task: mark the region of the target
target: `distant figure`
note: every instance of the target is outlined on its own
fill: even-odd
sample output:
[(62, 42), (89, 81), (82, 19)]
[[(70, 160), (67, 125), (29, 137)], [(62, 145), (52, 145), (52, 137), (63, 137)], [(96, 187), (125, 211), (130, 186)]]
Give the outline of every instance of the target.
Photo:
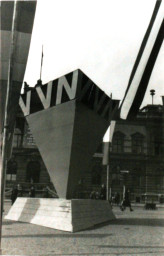
[(30, 197), (33, 198), (35, 197), (35, 189), (33, 185), (30, 189), (29, 194)]
[(111, 196), (111, 205), (114, 205), (115, 201), (115, 197), (113, 193)]
[(99, 200), (100, 199), (100, 195), (99, 192), (96, 191), (95, 196), (97, 197), (94, 199)]
[(115, 195), (115, 201), (116, 205), (119, 205), (120, 201), (120, 194), (117, 192)]
[(22, 197), (23, 195), (23, 189), (21, 185), (19, 184), (17, 185), (18, 193), (18, 197)]
[(30, 89), (29, 84), (28, 86), (27, 82), (24, 82), (24, 93), (27, 93)]
[(106, 200), (106, 186), (103, 184), (102, 184), (100, 192), (100, 199), (102, 200)]
[(93, 190), (90, 194), (90, 199), (96, 199), (96, 192), (94, 191)]
[(14, 186), (11, 193), (11, 204), (13, 205), (17, 198), (18, 194), (18, 190), (17, 186)]
[(40, 79), (38, 80), (37, 81), (37, 85), (36, 83), (35, 88), (39, 86), (42, 86), (42, 80)]
[(125, 207), (129, 207), (130, 211), (134, 211), (133, 210), (131, 206), (130, 197), (130, 191), (128, 188), (125, 192), (124, 198), (120, 208), (121, 208), (122, 212), (123, 211), (127, 208)]
[(43, 189), (44, 193), (44, 195), (43, 193), (44, 198), (49, 198), (50, 197), (49, 194), (48, 186), (47, 186)]

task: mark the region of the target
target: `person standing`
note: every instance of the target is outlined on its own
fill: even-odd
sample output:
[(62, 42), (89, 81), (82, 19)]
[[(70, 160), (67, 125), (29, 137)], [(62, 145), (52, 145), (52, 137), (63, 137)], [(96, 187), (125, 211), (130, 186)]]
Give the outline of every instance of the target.
[(115, 195), (115, 201), (116, 205), (119, 205), (120, 203), (120, 194), (117, 192)]
[(33, 185), (30, 189), (29, 194), (30, 197), (33, 198), (35, 197), (35, 189)]
[(18, 190), (17, 186), (14, 185), (14, 186), (11, 193), (11, 205), (13, 205), (17, 198), (18, 194)]
[(102, 200), (106, 200), (106, 188), (105, 184), (102, 184), (100, 192), (100, 199)]
[(90, 194), (90, 199), (96, 199), (96, 192), (94, 191), (93, 190)]

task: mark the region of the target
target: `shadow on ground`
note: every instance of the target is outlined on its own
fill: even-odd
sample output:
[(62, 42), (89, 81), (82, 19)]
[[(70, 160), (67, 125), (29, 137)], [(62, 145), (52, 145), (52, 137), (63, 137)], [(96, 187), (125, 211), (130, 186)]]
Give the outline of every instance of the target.
[(60, 234), (26, 234), (14, 235), (16, 234), (10, 235), (3, 235), (2, 238), (20, 238), (20, 237), (24, 238), (27, 237), (25, 238), (31, 237), (29, 238), (35, 237), (39, 238), (37, 237), (43, 238), (41, 237), (50, 238), (52, 237), (57, 238), (72, 238), (70, 237), (75, 238), (101, 238), (99, 237), (103, 238), (108, 237), (114, 235), (112, 234), (88, 234), (72, 233), (62, 233)]
[(151, 219), (141, 218), (143, 219), (139, 218), (130, 219), (124, 218), (120, 218), (122, 219), (117, 219), (112, 221), (111, 220), (109, 224), (120, 225), (126, 225), (124, 226), (130, 225), (143, 226), (160, 227), (164, 227), (164, 219), (160, 219), (152, 218)]
[[(160, 227), (164, 227), (164, 219), (159, 219), (151, 218), (153, 219), (139, 218), (129, 219), (125, 218), (121, 218), (121, 219), (110, 220), (110, 221), (103, 223), (95, 225), (95, 227), (88, 228), (87, 230), (99, 229), (100, 228), (109, 225), (116, 225), (133, 226), (143, 226)], [(126, 229), (128, 229), (127, 226)]]
[(3, 226), (7, 225), (11, 225), (16, 224), (16, 225), (21, 224), (26, 224), (26, 225), (31, 223), (20, 221), (14, 221), (10, 220), (6, 221), (3, 220)]
[(150, 246), (152, 245), (146, 246), (137, 245), (139, 246), (128, 246), (124, 245), (126, 246), (122, 245), (118, 246), (120, 245), (101, 245), (97, 247), (104, 248), (119, 248), (130, 249), (128, 248), (135, 249), (148, 249), (146, 248), (151, 249), (164, 249), (164, 246)]

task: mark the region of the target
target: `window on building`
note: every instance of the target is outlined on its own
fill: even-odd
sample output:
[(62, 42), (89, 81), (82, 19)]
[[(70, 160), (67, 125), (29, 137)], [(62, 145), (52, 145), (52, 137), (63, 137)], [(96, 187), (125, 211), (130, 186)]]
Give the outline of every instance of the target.
[(113, 137), (112, 146), (112, 151), (116, 153), (120, 153), (124, 152), (124, 141), (125, 135), (122, 133), (118, 131), (119, 132), (115, 132)]
[(116, 173), (112, 173), (112, 185), (120, 185), (121, 181), (120, 174)]
[(133, 186), (136, 187), (144, 186), (145, 184), (145, 173), (144, 164), (142, 163), (136, 163), (136, 167), (132, 170), (131, 179), (132, 177), (131, 181)]
[(139, 154), (144, 152), (144, 137), (143, 135), (139, 133), (136, 133), (131, 136), (132, 138), (132, 153), (134, 153)]
[(20, 129), (19, 128), (15, 128), (14, 132), (13, 143), (13, 147), (18, 148), (22, 146), (22, 134)]
[(146, 176), (145, 175), (141, 175), (140, 178), (140, 186), (143, 187), (146, 185)]
[(118, 164), (114, 166), (111, 171), (112, 171), (111, 180), (112, 185), (120, 185), (122, 181), (122, 179), (120, 171), (120, 165)]
[(17, 168), (17, 162), (15, 160), (11, 159), (12, 160), (8, 161), (7, 165), (6, 178), (7, 181), (14, 181), (16, 180)]
[(132, 186), (135, 187), (139, 187), (140, 185), (140, 177), (137, 173), (133, 175), (132, 176), (131, 178), (132, 182)]
[(163, 183), (164, 177), (164, 172), (163, 168), (157, 168), (156, 172), (155, 181), (157, 189), (161, 189), (164, 185)]
[(154, 143), (154, 154), (157, 156), (162, 154), (162, 145), (161, 141), (155, 140)]
[(101, 181), (102, 167), (102, 166), (97, 164), (95, 165), (94, 165), (92, 169), (91, 176), (92, 185), (101, 185)]
[(39, 182), (40, 174), (40, 163), (37, 161), (31, 161), (27, 164), (26, 175), (26, 180), (27, 182), (31, 182), (38, 183)]
[(26, 147), (29, 148), (34, 147), (36, 146), (34, 138), (30, 129), (27, 123), (25, 123), (24, 134), (24, 139), (23, 144), (25, 145), (23, 145), (26, 149)]

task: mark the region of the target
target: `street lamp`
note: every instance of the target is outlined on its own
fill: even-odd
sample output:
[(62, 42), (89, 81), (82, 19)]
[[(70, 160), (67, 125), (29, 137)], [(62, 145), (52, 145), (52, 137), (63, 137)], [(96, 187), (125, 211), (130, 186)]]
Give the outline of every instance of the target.
[(155, 90), (153, 89), (150, 90), (150, 94), (152, 97), (152, 106), (153, 104), (153, 98), (155, 94)]

